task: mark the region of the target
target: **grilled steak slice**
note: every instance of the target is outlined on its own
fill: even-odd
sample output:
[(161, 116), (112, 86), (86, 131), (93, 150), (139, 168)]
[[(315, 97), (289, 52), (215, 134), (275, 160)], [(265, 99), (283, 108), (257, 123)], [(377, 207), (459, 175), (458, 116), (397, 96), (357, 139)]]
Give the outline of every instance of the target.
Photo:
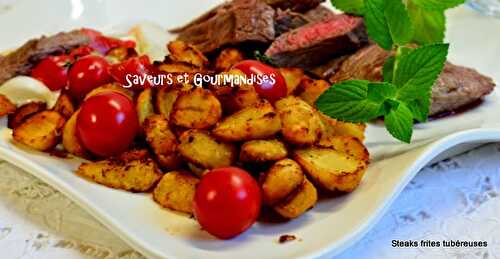
[(316, 7), (320, 4), (326, 0), (266, 0), (266, 3), (270, 5), (274, 8), (278, 8), (282, 10), (287, 10), (287, 9), (291, 10), (295, 12), (299, 12), (303, 13)]
[(16, 50), (8, 54), (0, 59), (0, 84), (15, 76), (29, 74), (33, 66), (37, 64), (42, 59), (52, 54), (65, 52), (76, 47), (90, 43), (90, 38), (85, 34), (79, 30), (75, 30), (70, 32), (64, 32), (48, 37), (44, 36), (38, 39), (32, 39)]
[(306, 69), (313, 67), (339, 56), (353, 52), (363, 46), (368, 40), (363, 20), (362, 18), (351, 16), (344, 14), (339, 14), (327, 20), (309, 24), (298, 28), (282, 35), (273, 42), (265, 54), (270, 57), (275, 65), (285, 67), (298, 67)]
[(274, 22), (275, 10), (271, 7), (261, 0), (234, 0), (230, 2), (220, 5), (185, 26), (171, 31), (179, 33), (178, 39), (186, 42), (192, 44), (204, 53), (211, 52), (225, 45), (231, 45), (246, 42), (256, 42), (268, 44), (274, 40), (275, 36)]
[(310, 10), (303, 14), (310, 22), (317, 22), (326, 20), (330, 19), (336, 15), (331, 9), (323, 5), (320, 5), (315, 8)]
[[(438, 78), (432, 89), (432, 104), (430, 110), (430, 115), (435, 115), (444, 112), (453, 111), (459, 108), (467, 105), (473, 103), (493, 91), (495, 84), (492, 79), (477, 72), (476, 70), (451, 64), (447, 61), (443, 71)], [(373, 81), (381, 81), (383, 77), (382, 73), (384, 61), (392, 54), (375, 45), (371, 45), (360, 50), (355, 54), (346, 59), (340, 66), (333, 77), (328, 79), (333, 83), (351, 79), (363, 79)]]
[(277, 9), (274, 23), (275, 33), (275, 37), (277, 37), (284, 33), (305, 25), (310, 22), (304, 15), (290, 10), (282, 11), (281, 9)]

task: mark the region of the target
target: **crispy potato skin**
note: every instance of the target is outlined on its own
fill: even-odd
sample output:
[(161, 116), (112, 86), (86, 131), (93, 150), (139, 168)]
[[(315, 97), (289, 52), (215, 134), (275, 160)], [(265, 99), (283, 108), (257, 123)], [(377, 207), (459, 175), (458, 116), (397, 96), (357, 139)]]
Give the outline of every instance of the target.
[(233, 67), (236, 64), (244, 60), (244, 55), (240, 50), (233, 48), (226, 48), (220, 52), (215, 61), (215, 67), (216, 71), (222, 72), (223, 71), (227, 71)]
[(83, 163), (78, 169), (76, 173), (81, 176), (95, 182), (112, 188), (125, 190), (135, 192), (145, 192), (150, 190), (160, 179), (162, 175), (155, 162), (150, 158), (146, 158), (138, 160), (125, 161), (114, 158), (111, 159), (89, 163)]
[(13, 137), (15, 141), (26, 145), (36, 150), (43, 151), (50, 150), (58, 144), (63, 126), (64, 126), (65, 120), (59, 113), (52, 111), (43, 111), (32, 116), (13, 130)]
[(8, 119), (8, 127), (12, 129), (16, 128), (20, 125), (27, 119), (31, 116), (39, 112), (46, 110), (46, 104), (41, 102), (31, 102), (20, 107), (13, 113), (9, 114)]
[(279, 71), (284, 78), (286, 82), (287, 90), (287, 95), (290, 95), (294, 93), (299, 86), (302, 80), (306, 77), (303, 70), (298, 68), (279, 68)]
[(85, 100), (91, 97), (104, 92), (111, 91), (122, 94), (130, 98), (131, 99), (133, 99), (134, 95), (134, 94), (131, 90), (127, 89), (116, 83), (109, 83), (111, 84), (106, 84), (96, 88), (91, 91), (85, 96)]
[(175, 125), (192, 129), (206, 129), (215, 125), (222, 115), (222, 109), (221, 104), (211, 91), (201, 88), (196, 88), (190, 91), (181, 93), (181, 94), (174, 103), (173, 110), (170, 116), (171, 122)]
[(181, 90), (171, 87), (161, 87), (157, 92), (156, 97), (155, 108), (158, 113), (163, 115), (167, 118), (169, 118), (174, 106), (174, 104), (181, 92)]
[(188, 130), (181, 135), (180, 140), (180, 144), (178, 149), (181, 155), (187, 160), (197, 166), (207, 169), (211, 169), (230, 166), (235, 160), (237, 153), (236, 147), (229, 143), (219, 142), (208, 133), (210, 132), (199, 130)]
[(330, 88), (331, 84), (324, 80), (315, 80), (308, 78), (304, 78), (300, 83), (298, 90), (300, 92), (299, 97), (308, 103), (309, 105), (314, 106), (316, 101), (323, 92)]
[(359, 139), (355, 137), (351, 136), (332, 136), (334, 137), (323, 138), (319, 141), (317, 145), (321, 147), (332, 148), (338, 151), (349, 155), (359, 160), (367, 162), (369, 161), (369, 153), (367, 149)]
[(191, 45), (181, 41), (171, 41), (167, 46), (170, 53), (170, 58), (175, 61), (181, 62), (185, 62), (196, 66), (202, 68), (208, 66), (208, 60), (203, 54), (203, 53)]
[[(242, 109), (256, 104), (259, 102), (260, 98), (255, 89), (253, 85), (248, 85), (241, 82), (239, 84), (235, 84), (231, 85), (229, 84), (211, 85), (211, 88), (215, 93), (222, 104), (223, 109), (226, 114), (231, 114)], [(232, 69), (228, 71), (219, 74), (222, 75), (232, 76), (233, 78), (246, 76), (243, 72), (237, 69)]]
[(283, 142), (276, 140), (253, 140), (244, 143), (241, 147), (240, 156), (240, 161), (245, 162), (257, 162), (276, 161), (287, 157), (288, 153), (287, 149)]
[(10, 114), (16, 111), (16, 105), (11, 102), (5, 95), (1, 95), (0, 93), (0, 117)]
[(365, 161), (359, 160), (349, 155), (342, 153), (331, 148), (325, 148), (312, 147), (308, 148), (295, 150), (293, 157), (301, 166), (313, 182), (325, 189), (331, 191), (351, 192), (358, 186), (367, 168), (367, 164)]
[(337, 121), (338, 122), (334, 125), (332, 127), (336, 135), (341, 136), (352, 136), (357, 138), (362, 141), (364, 141), (365, 137), (366, 124), (360, 124), (347, 122)]
[(155, 188), (153, 192), (153, 199), (162, 206), (169, 209), (191, 214), (193, 213), (193, 209), (192, 205), (197, 184), (199, 183), (199, 179), (186, 172), (176, 171), (171, 171), (173, 172), (166, 173)]
[(273, 205), (278, 203), (284, 200), (291, 194), (299, 187), (303, 184), (304, 179), (304, 175), (298, 163), (291, 159), (284, 159), (275, 163), (268, 171), (264, 176), (262, 180), (262, 194), (264, 203), (268, 205)]
[(142, 125), (147, 117), (154, 114), (153, 97), (153, 89), (149, 88), (142, 91), (137, 98), (136, 107), (137, 112), (140, 125)]
[(146, 137), (146, 140), (154, 152), (158, 162), (160, 166), (169, 170), (174, 170), (178, 168), (182, 165), (182, 159), (178, 156), (177, 151), (178, 142), (176, 137), (170, 129), (169, 127), (168, 120), (162, 115), (151, 115), (145, 119), (143, 126)]
[(309, 180), (305, 179), (299, 188), (296, 194), (291, 197), (285, 201), (273, 207), (276, 212), (285, 218), (289, 219), (293, 219), (298, 217), (303, 214), (309, 209), (313, 207), (317, 202), (318, 198), (317, 191), (313, 184)]
[(217, 124), (212, 133), (219, 139), (232, 142), (248, 140), (265, 139), (273, 136), (281, 130), (281, 123), (280, 119), (272, 105), (266, 101), (261, 100), (255, 105), (243, 109), (227, 117), (219, 123)]
[(69, 119), (76, 110), (76, 109), (71, 98), (68, 94), (62, 93), (59, 97), (53, 109), (55, 111), (62, 115), (65, 119)]
[(77, 137), (76, 132), (76, 123), (79, 110), (73, 114), (65, 124), (63, 129), (62, 138), (62, 143), (65, 150), (71, 154), (84, 158), (88, 157), (88, 153), (81, 143)]
[(318, 141), (321, 135), (323, 128), (321, 120), (317, 111), (303, 100), (293, 96), (289, 96), (280, 100), (275, 103), (278, 113), (281, 119), (282, 127), (281, 131), (283, 136), (287, 141), (297, 145), (310, 145)]

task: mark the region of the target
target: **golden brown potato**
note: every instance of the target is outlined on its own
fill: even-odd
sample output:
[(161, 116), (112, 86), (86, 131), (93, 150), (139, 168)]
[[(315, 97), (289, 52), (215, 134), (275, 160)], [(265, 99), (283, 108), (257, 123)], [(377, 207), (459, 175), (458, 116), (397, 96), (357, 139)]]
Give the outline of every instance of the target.
[(171, 122), (175, 125), (192, 129), (206, 129), (216, 124), (222, 115), (222, 108), (219, 101), (211, 91), (201, 88), (196, 88), (190, 91), (181, 93), (174, 104), (172, 112), (170, 116)]
[(110, 83), (96, 88), (91, 91), (85, 96), (85, 100), (93, 96), (104, 92), (111, 91), (123, 94), (131, 99), (133, 99), (134, 93), (130, 90), (121, 86), (120, 84), (114, 83)]
[(367, 164), (364, 160), (359, 160), (349, 155), (342, 153), (331, 148), (324, 148), (312, 147), (308, 148), (295, 150), (294, 155), (294, 160), (298, 162), (308, 175), (315, 183), (329, 191), (334, 191), (351, 192), (358, 186), (367, 168)]
[(140, 125), (142, 125), (147, 117), (154, 114), (153, 97), (153, 89), (149, 88), (144, 90), (139, 94), (139, 95), (137, 99), (136, 108)]
[(299, 165), (294, 161), (290, 159), (284, 159), (275, 163), (268, 171), (264, 176), (262, 180), (262, 194), (264, 203), (268, 205), (273, 205), (282, 201), (283, 201), (299, 187), (301, 186), (304, 180), (304, 175)]
[(232, 69), (226, 72), (223, 72), (219, 75), (224, 75), (228, 76), (228, 80), (231, 76), (235, 80), (231, 80), (233, 84), (222, 82), (218, 85), (212, 85), (210, 86), (221, 102), (225, 113), (230, 114), (242, 109), (256, 104), (259, 102), (260, 98), (255, 89), (253, 85), (249, 85), (235, 79), (237, 77), (242, 77), (247, 76), (241, 71), (236, 69)]
[(286, 82), (287, 90), (287, 95), (289, 95), (293, 94), (302, 81), (302, 79), (306, 77), (303, 70), (298, 68), (280, 68), (279, 71), (284, 78)]
[(146, 140), (154, 152), (156, 156), (157, 160), (161, 167), (165, 168), (169, 170), (173, 170), (178, 168), (182, 165), (182, 161), (178, 155), (176, 151), (177, 151), (178, 142), (176, 137), (169, 128), (168, 121), (163, 115), (151, 115), (145, 119), (143, 126), (146, 136)]
[(52, 111), (43, 111), (32, 116), (13, 130), (13, 136), (14, 140), (37, 150), (44, 151), (51, 149), (57, 145), (65, 122), (65, 120), (59, 113)]
[(275, 161), (280, 160), (287, 157), (288, 154), (287, 149), (283, 142), (276, 140), (253, 140), (244, 143), (241, 147), (240, 156), (240, 161), (245, 162), (258, 162)]
[(166, 173), (155, 188), (153, 192), (153, 199), (162, 206), (173, 210), (192, 214), (193, 210), (192, 206), (197, 185), (199, 181), (197, 178), (186, 172), (171, 171), (173, 172)]
[(145, 192), (150, 190), (162, 176), (162, 174), (153, 160), (149, 158), (129, 161), (122, 161), (115, 158), (111, 159), (95, 162), (81, 164), (77, 170), (77, 174), (83, 177), (91, 180), (95, 182), (112, 188), (121, 189), (134, 192)]
[(174, 104), (178, 97), (181, 92), (181, 90), (175, 88), (169, 87), (161, 87), (158, 91), (156, 95), (156, 100), (155, 105), (157, 112), (163, 115), (167, 118), (170, 118), (170, 115), (173, 109)]
[(281, 127), (281, 122), (272, 105), (268, 101), (261, 100), (257, 104), (243, 109), (227, 117), (219, 123), (216, 126), (213, 131), (214, 136), (225, 141), (239, 141), (259, 139), (265, 139), (271, 137), (280, 131)]
[(193, 46), (181, 41), (173, 41), (168, 43), (167, 47), (170, 53), (170, 58), (175, 61), (184, 62), (194, 65), (198, 67), (202, 68), (208, 65), (208, 59), (204, 56), (202, 52), (201, 52)]
[(338, 151), (352, 156), (357, 159), (365, 161), (369, 161), (369, 152), (360, 140), (355, 137), (349, 136), (332, 136), (334, 137), (323, 138), (319, 141), (317, 145), (321, 147), (332, 148)]
[(190, 130), (183, 133), (180, 138), (180, 143), (178, 148), (181, 155), (187, 160), (197, 166), (207, 169), (211, 169), (229, 166), (234, 162), (237, 153), (236, 149), (232, 144), (220, 142), (213, 138), (208, 132), (200, 130)]
[(315, 107), (315, 103), (319, 96), (331, 86), (331, 84), (324, 80), (315, 80), (308, 78), (306, 78), (301, 81), (298, 92), (299, 91), (300, 92), (299, 97), (303, 99), (305, 101), (310, 105), (314, 107)]
[(244, 55), (240, 50), (233, 48), (227, 48), (223, 50), (222, 50), (215, 60), (215, 67), (218, 72), (227, 71), (230, 69), (236, 64), (244, 60)]
[(198, 177), (200, 177), (200, 178), (206, 173), (210, 170), (203, 168), (202, 168), (192, 163), (188, 162), (187, 164), (190, 171)]
[(136, 160), (143, 160), (149, 158), (150, 158), (150, 154), (148, 150), (146, 149), (131, 149), (117, 156), (118, 161), (121, 161), (126, 163), (129, 162)]
[(59, 97), (53, 109), (55, 111), (62, 115), (65, 119), (69, 119), (75, 111), (76, 109), (71, 98), (68, 94), (62, 93)]
[(15, 112), (8, 115), (8, 127), (12, 129), (16, 128), (20, 125), (27, 119), (33, 115), (42, 111), (46, 110), (46, 104), (41, 102), (32, 102), (21, 106)]
[(281, 131), (284, 138), (290, 143), (298, 145), (310, 145), (315, 143), (320, 138), (323, 127), (319, 114), (316, 110), (304, 101), (299, 98), (293, 96), (289, 96), (280, 100), (275, 103), (276, 108), (281, 120), (282, 127)]
[(5, 95), (0, 94), (0, 117), (13, 113), (16, 111), (16, 105), (11, 102)]
[(336, 124), (332, 126), (334, 131), (336, 135), (343, 136), (352, 136), (364, 141), (365, 137), (365, 134), (366, 124), (360, 124), (347, 122), (337, 121), (337, 123)]
[(274, 207), (275, 211), (282, 216), (289, 219), (297, 218), (315, 205), (318, 199), (317, 191), (313, 184), (309, 180), (305, 179), (302, 184), (298, 189), (297, 193), (290, 198)]
[(62, 138), (62, 143), (65, 150), (71, 154), (84, 158), (88, 157), (88, 153), (79, 140), (76, 134), (76, 122), (79, 110), (75, 112), (65, 124), (63, 129)]
[[(184, 73), (193, 74), (197, 72), (201, 72), (200, 68), (193, 65), (189, 63), (183, 62), (179, 62), (168, 59), (162, 63), (158, 66), (158, 69), (163, 72), (169, 73), (177, 75)], [(173, 79), (175, 83), (176, 81), (174, 77), (171, 78)]]

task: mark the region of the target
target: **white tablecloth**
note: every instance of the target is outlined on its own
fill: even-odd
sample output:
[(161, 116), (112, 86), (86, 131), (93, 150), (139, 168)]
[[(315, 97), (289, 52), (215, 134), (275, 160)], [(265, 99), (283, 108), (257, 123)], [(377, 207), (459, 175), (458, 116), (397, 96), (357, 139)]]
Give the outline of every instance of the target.
[[(344, 259), (359, 258), (490, 258), (500, 254), (500, 178), (500, 144), (491, 144), (423, 169), (400, 195), (387, 213), (361, 241), (339, 256)], [(0, 162), (0, 258), (138, 258), (142, 257), (89, 215), (60, 193), (27, 173), (6, 162)], [(456, 248), (452, 249), (434, 248), (393, 248), (390, 243), (394, 240), (479, 240), (488, 242), (488, 248), (482, 249)], [(336, 231), (334, 226), (328, 231)]]

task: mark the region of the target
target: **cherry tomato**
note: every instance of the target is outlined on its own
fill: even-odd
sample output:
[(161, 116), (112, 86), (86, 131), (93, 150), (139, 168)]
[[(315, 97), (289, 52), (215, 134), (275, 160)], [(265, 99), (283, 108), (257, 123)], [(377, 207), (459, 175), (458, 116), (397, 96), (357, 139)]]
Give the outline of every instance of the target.
[(74, 65), (70, 68), (69, 73), (69, 91), (71, 95), (80, 100), (84, 98), (87, 93), (96, 88), (112, 81), (112, 79), (108, 73), (109, 65), (106, 59), (99, 56), (91, 55), (83, 57), (74, 63)]
[(136, 45), (134, 41), (126, 40), (122, 40), (105, 36), (101, 33), (95, 30), (85, 28), (80, 30), (87, 35), (90, 39), (90, 46), (97, 51), (104, 55), (111, 49), (118, 47), (135, 48)]
[(78, 114), (76, 127), (77, 131), (77, 135), (83, 146), (93, 153), (101, 157), (105, 157), (119, 154), (127, 150), (138, 132), (139, 126), (136, 110), (132, 100), (126, 96), (116, 92), (109, 91), (90, 97), (84, 101)]
[(247, 77), (253, 76), (255, 81), (254, 87), (257, 93), (262, 97), (266, 99), (271, 102), (274, 102), (287, 95), (287, 89), (285, 80), (279, 71), (272, 67), (255, 60), (245, 60), (233, 66), (233, 68), (238, 69), (245, 73)]
[(70, 53), (70, 55), (71, 59), (76, 60), (80, 58), (91, 54), (91, 53), (95, 51), (93, 48), (87, 45), (85, 45), (72, 50)]
[(193, 204), (194, 214), (200, 224), (206, 231), (219, 238), (224, 239), (228, 239), (236, 236), (248, 229), (256, 220), (259, 214), (261, 206), (261, 198), (260, 189), (257, 183), (248, 172), (236, 167), (228, 167), (211, 170), (203, 176), (196, 190)]
[[(149, 57), (144, 55), (145, 56), (130, 58), (118, 64), (112, 65), (110, 69), (110, 75), (118, 82), (125, 86), (128, 86), (127, 75), (135, 76), (147, 79), (145, 76), (149, 75), (154, 77), (154, 69), (149, 59)], [(145, 80), (142, 85), (133, 85), (133, 87), (139, 89), (148, 88), (153, 86), (153, 82), (150, 80)], [(129, 80), (133, 79), (129, 76)]]
[(68, 68), (71, 63), (71, 58), (66, 55), (61, 55), (59, 56), (50, 56), (44, 59), (36, 66), (34, 68), (31, 73), (32, 77), (37, 79), (44, 83), (50, 90), (55, 91), (59, 90), (63, 88), (67, 85), (68, 81)]

